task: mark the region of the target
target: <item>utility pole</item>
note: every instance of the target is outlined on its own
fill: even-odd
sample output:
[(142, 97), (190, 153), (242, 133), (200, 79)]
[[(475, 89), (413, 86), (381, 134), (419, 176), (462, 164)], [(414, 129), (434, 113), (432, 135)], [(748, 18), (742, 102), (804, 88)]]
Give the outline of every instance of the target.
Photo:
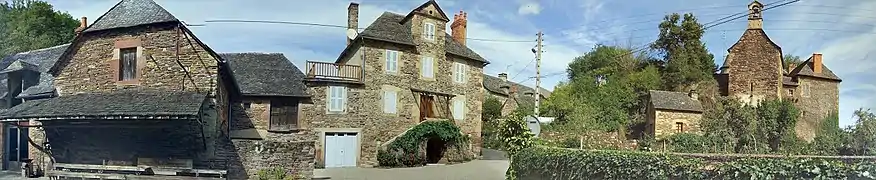
[(540, 94), (540, 64), (542, 53), (542, 49), (543, 35), (542, 31), (539, 31), (537, 35), (536, 58), (536, 75), (535, 80), (536, 78), (535, 85), (535, 98), (534, 115), (539, 118)]

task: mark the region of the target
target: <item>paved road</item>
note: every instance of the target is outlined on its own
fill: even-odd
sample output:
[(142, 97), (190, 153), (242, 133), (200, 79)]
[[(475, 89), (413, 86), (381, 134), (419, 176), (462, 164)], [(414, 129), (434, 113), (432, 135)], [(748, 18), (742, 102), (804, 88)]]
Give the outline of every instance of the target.
[(475, 160), (467, 163), (448, 165), (433, 165), (421, 167), (385, 169), (373, 168), (340, 168), (318, 169), (315, 171), (315, 175), (329, 176), (333, 180), (434, 180), (501, 180), (505, 179), (504, 174), (507, 169), (509, 164), (507, 160)]

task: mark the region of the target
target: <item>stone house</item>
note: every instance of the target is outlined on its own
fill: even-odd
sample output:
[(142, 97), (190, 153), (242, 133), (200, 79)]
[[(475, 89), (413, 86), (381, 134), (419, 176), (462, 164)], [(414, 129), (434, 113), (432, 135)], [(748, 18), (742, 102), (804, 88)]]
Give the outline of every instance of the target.
[(223, 120), (229, 120), (228, 124), (220, 123), (223, 130), (231, 140), (230, 144), (223, 142), (219, 142), (219, 154), (230, 154), (226, 157), (219, 157), (229, 160), (229, 178), (238, 179), (248, 178), (255, 179), (258, 170), (280, 167), (284, 168), (298, 178), (311, 178), (314, 165), (314, 142), (316, 136), (307, 129), (301, 128), (299, 121), (299, 104), (308, 101), (310, 97), (307, 93), (304, 84), (304, 74), (282, 54), (276, 53), (223, 53), (219, 55), (227, 62), (228, 71), (228, 79), (222, 79), (230, 86), (220, 87), (220, 101), (228, 102), (228, 109), (220, 108), (223, 114)]
[(646, 118), (647, 122), (645, 126), (645, 133), (657, 139), (662, 139), (668, 136), (679, 133), (700, 133), (699, 127), (699, 123), (702, 117), (703, 109), (702, 105), (697, 99), (696, 93), (688, 93), (652, 90), (648, 94), (646, 100)]
[[(535, 89), (521, 84), (510, 81), (508, 81), (508, 73), (500, 73), (497, 77), (484, 74), (484, 88), (491, 98), (495, 98), (504, 104), (501, 111), (503, 116), (509, 114), (521, 106), (534, 106), (535, 102)], [(549, 97), (551, 92), (543, 88), (539, 89), (540, 101), (544, 102)]]
[(748, 29), (744, 32), (740, 40), (728, 49), (728, 54), (719, 72), (715, 75), (722, 95), (736, 98), (749, 105), (756, 105), (761, 101), (772, 98), (791, 100), (802, 111), (794, 130), (799, 138), (811, 141), (815, 136), (816, 130), (820, 128), (821, 121), (831, 114), (839, 112), (839, 84), (842, 80), (823, 64), (822, 54), (816, 52), (807, 60), (798, 66), (783, 67), (781, 47), (769, 38), (763, 28), (763, 19), (762, 14), (763, 4), (756, 1), (749, 5)]
[[(16, 170), (21, 161), (33, 160), (34, 169), (52, 177), (149, 178), (171, 179), (175, 178), (206, 179), (225, 177), (232, 179), (251, 179), (259, 170), (281, 167), (297, 178), (307, 179), (312, 176), (315, 136), (300, 128), (298, 103), (310, 100), (303, 83), (304, 75), (281, 54), (245, 53), (217, 53), (201, 41), (179, 20), (152, 0), (122, 0), (90, 25), (84, 17), (71, 44), (15, 54), (0, 60), (3, 98), (6, 109), (0, 111), (0, 120), (3, 124), (3, 169)], [(174, 177), (170, 176), (199, 176), (195, 177)]]
[(335, 62), (308, 61), (305, 68), (307, 91), (311, 95), (311, 102), (301, 105), (300, 126), (313, 130), (317, 135), (317, 164), (327, 167), (345, 167), (350, 166), (369, 167), (378, 165), (376, 152), (409, 129), (427, 120), (451, 120), (471, 139), (471, 149), (475, 155), (480, 152), (481, 108), (484, 95), (483, 84), (483, 68), (489, 62), (465, 46), (466, 24), (466, 14), (462, 12), (455, 15), (451, 27), (453, 36), (445, 32), (446, 26), (451, 20), (434, 0), (429, 0), (405, 15), (385, 12), (363, 31), (358, 34), (358, 3), (351, 3), (348, 9), (348, 27), (351, 35), (346, 46)]

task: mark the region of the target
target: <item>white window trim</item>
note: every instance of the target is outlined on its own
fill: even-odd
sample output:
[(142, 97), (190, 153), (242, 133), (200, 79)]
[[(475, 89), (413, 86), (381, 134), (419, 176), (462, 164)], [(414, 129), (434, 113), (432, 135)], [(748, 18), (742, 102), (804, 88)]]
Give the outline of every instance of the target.
[(384, 71), (388, 73), (396, 73), (398, 72), (399, 52), (397, 51), (391, 50), (387, 50), (386, 49), (384, 59), (385, 57), (384, 67), (385, 65)]
[(465, 116), (466, 109), (465, 104), (465, 98), (461, 97), (458, 97), (454, 99), (453, 100), (452, 110), (453, 114), (453, 119), (458, 120), (464, 120)]
[[(420, 76), (424, 78), (425, 79), (434, 79), (435, 77), (435, 60), (433, 57), (425, 55), (421, 57), (421, 61)], [(427, 72), (427, 66), (428, 68), (428, 75)], [(428, 64), (427, 61), (426, 61), (428, 58)]]
[[(347, 88), (343, 86), (329, 86), (327, 90), (327, 110), (330, 112), (345, 112), (346, 110), (347, 96)], [(334, 107), (332, 102), (337, 99), (339, 99), (338, 103), (340, 103), (337, 108)], [(333, 92), (339, 89), (339, 93), (337, 96), (333, 96)]]
[[(384, 90), (383, 93), (383, 112), (389, 114), (397, 114), (398, 112), (398, 104), (399, 100), (398, 99), (398, 95), (397, 91), (388, 90)], [(392, 94), (393, 98), (388, 100), (387, 96), (388, 94)], [(387, 107), (390, 105), (389, 102), (392, 102), (393, 107), (391, 108)]]
[(466, 72), (468, 68), (464, 63), (456, 62), (455, 61), (453, 66), (454, 68), (454, 82), (463, 84), (467, 82)]
[(423, 35), (424, 39), (434, 41), (437, 33), (436, 32), (437, 29), (435, 23), (425, 22), (423, 29), (424, 29)]

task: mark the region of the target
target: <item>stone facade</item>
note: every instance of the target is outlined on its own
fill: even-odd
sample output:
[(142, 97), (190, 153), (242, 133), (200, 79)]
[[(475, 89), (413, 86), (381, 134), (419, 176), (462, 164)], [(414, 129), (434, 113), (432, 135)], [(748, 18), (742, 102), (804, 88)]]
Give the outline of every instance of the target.
[(749, 29), (743, 35), (737, 43), (729, 49), (728, 61), (730, 66), (728, 80), (728, 91), (730, 96), (738, 97), (744, 99), (760, 100), (778, 97), (782, 84), (782, 58), (781, 49), (769, 40), (764, 31), (759, 29)]
[[(190, 36), (186, 36), (173, 22), (165, 24), (157, 24), (107, 31), (102, 31), (85, 34), (72, 45), (70, 53), (61, 59), (55, 69), (56, 78), (54, 82), (60, 96), (85, 92), (106, 92), (122, 88), (139, 87), (174, 90), (196, 91), (213, 94), (217, 85), (217, 60)], [(119, 49), (128, 47), (137, 48), (139, 77), (137, 83), (121, 83), (116, 80), (119, 55)]]
[[(412, 32), (423, 32), (424, 22), (435, 23), (435, 40), (424, 39), (421, 33), (414, 33), (414, 46), (391, 43), (383, 41), (365, 40), (350, 56), (342, 57), (340, 63), (357, 65), (357, 61), (363, 62), (364, 80), (362, 84), (314, 82), (308, 83), (308, 94), (312, 94), (312, 102), (302, 105), (301, 127), (315, 130), (319, 139), (316, 147), (318, 164), (324, 163), (324, 133), (341, 132), (358, 133), (357, 166), (368, 167), (377, 166), (377, 151), (390, 140), (418, 124), (420, 120), (419, 103), (419, 94), (412, 91), (411, 88), (456, 95), (465, 101), (464, 119), (453, 120), (461, 129), (463, 133), (471, 137), (472, 150), (476, 154), (480, 153), (481, 105), (484, 99), (482, 63), (468, 60), (446, 54), (445, 47), (445, 30), (446, 21), (441, 20), (437, 7), (429, 5), (421, 9), (409, 19)], [(345, 86), (347, 91), (346, 110), (340, 113), (328, 112), (328, 86)], [(395, 91), (397, 98), (397, 110), (394, 114), (383, 113), (383, 91)], [(398, 72), (385, 72), (386, 50), (398, 51)], [(433, 78), (425, 78), (421, 76), (421, 60), (425, 55), (434, 58)], [(453, 62), (466, 63), (466, 79), (464, 83), (455, 83), (453, 77)], [(449, 120), (452, 116), (443, 109), (449, 108), (452, 103), (438, 96), (434, 105), (439, 111), (438, 116), (446, 115)]]
[(798, 97), (795, 104), (797, 108), (802, 112), (798, 120), (795, 129), (798, 137), (810, 141), (814, 139), (816, 135), (815, 133), (820, 129), (821, 123), (826, 118), (833, 113), (838, 113), (839, 105), (839, 87), (838, 83), (834, 81), (802, 76), (798, 78), (798, 84), (794, 95)]
[(702, 117), (702, 113), (698, 112), (692, 112), (669, 110), (657, 110), (651, 109), (648, 116), (652, 116), (658, 121), (650, 122), (650, 123), (654, 124), (648, 131), (652, 132), (655, 138), (659, 139), (679, 133), (678, 128), (679, 122), (682, 127), (681, 132), (686, 133), (700, 133), (699, 127), (699, 123)]

